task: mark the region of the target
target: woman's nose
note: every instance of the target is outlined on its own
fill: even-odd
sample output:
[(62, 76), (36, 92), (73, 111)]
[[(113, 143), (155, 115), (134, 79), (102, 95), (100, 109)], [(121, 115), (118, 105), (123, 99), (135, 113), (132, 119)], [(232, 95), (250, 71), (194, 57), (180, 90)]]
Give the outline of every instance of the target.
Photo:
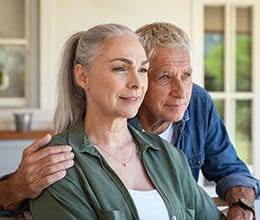
[(141, 80), (142, 79), (138, 76), (138, 72), (134, 72), (130, 73), (128, 77), (128, 81), (127, 84), (128, 88), (140, 88), (142, 83)]

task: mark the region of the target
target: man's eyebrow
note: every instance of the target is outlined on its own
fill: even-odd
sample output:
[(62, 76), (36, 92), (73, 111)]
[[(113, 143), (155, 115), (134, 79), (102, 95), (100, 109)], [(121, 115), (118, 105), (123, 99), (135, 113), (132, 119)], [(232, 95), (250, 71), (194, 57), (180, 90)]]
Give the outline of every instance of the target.
[[(130, 65), (134, 64), (132, 63), (134, 62), (126, 58), (115, 58), (111, 60), (108, 62), (119, 61), (124, 62)], [(150, 62), (147, 60), (143, 61), (142, 60), (141, 64), (144, 65)]]

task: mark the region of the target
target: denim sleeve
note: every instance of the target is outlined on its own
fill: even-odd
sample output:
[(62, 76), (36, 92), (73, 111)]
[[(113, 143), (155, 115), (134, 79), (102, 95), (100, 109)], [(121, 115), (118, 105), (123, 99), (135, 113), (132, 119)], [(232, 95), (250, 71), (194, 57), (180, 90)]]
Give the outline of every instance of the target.
[(225, 177), (219, 180), (216, 187), (216, 191), (220, 198), (224, 199), (225, 194), (229, 189), (233, 187), (238, 186), (250, 187), (254, 189), (256, 197), (256, 199), (259, 199), (260, 197), (260, 181), (257, 179), (247, 174), (232, 174), (230, 175)]
[(251, 187), (255, 190), (256, 196), (260, 197), (259, 196), (259, 180), (252, 177), (245, 163), (239, 158), (233, 145), (230, 140), (227, 130), (222, 120), (218, 114), (213, 104), (212, 99), (208, 99), (208, 110), (207, 127), (205, 147), (205, 159), (202, 171), (207, 180), (214, 181), (217, 183), (216, 191), (219, 197), (223, 199), (226, 192), (231, 188), (235, 186), (240, 186)]

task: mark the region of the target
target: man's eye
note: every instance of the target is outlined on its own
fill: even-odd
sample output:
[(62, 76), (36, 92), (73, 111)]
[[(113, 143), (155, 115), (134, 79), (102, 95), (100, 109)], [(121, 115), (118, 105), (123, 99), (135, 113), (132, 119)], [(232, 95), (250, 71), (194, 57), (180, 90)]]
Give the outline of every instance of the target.
[(183, 78), (183, 79), (187, 79), (191, 77), (191, 73), (187, 72), (188, 73), (184, 73)]
[(164, 75), (163, 75), (158, 79), (161, 80), (171, 80), (172, 78), (170, 75), (166, 74)]

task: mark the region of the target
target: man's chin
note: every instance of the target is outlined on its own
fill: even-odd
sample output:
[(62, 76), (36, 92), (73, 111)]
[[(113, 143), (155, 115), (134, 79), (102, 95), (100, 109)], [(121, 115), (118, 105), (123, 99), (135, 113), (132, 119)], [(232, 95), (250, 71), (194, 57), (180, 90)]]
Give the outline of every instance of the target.
[(179, 116), (174, 115), (170, 115), (170, 116), (164, 118), (165, 121), (171, 122), (175, 123), (181, 121), (183, 118), (183, 114), (181, 115), (177, 115)]

